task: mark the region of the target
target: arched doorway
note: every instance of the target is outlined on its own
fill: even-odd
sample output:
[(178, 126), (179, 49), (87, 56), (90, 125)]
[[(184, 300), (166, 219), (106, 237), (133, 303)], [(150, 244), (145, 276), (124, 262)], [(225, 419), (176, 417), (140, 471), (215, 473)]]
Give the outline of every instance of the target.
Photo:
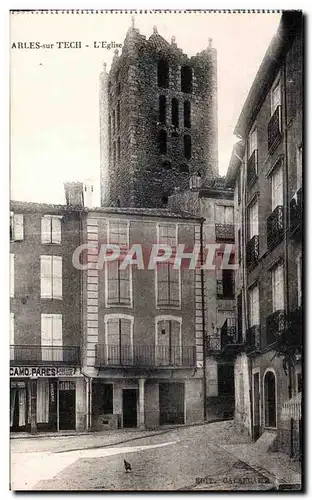
[(267, 371), (264, 377), (264, 398), (265, 408), (264, 406), (265, 414), (265, 427), (276, 427), (276, 378), (274, 372), (270, 371)]

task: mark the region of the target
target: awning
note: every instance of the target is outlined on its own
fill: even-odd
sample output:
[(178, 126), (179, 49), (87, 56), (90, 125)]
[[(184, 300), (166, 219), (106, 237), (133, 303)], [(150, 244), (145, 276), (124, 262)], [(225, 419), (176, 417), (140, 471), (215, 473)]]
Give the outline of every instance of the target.
[(300, 392), (299, 392), (282, 406), (281, 417), (282, 420), (290, 420), (288, 419), (300, 420), (301, 418), (302, 393)]

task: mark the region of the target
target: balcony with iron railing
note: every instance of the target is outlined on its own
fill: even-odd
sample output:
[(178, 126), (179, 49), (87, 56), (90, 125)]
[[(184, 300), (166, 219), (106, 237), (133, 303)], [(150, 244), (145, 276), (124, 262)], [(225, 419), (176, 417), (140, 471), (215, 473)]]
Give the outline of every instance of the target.
[(95, 366), (100, 367), (132, 367), (136, 368), (140, 367), (145, 368), (161, 368), (165, 367), (172, 368), (194, 367), (196, 364), (196, 350), (195, 346), (178, 346), (174, 345), (170, 346), (140, 345), (128, 345), (96, 344), (96, 355)]
[(269, 153), (273, 152), (273, 151), (277, 146), (279, 143), (281, 139), (282, 122), (281, 117), (282, 119), (281, 110), (281, 106), (277, 106), (277, 107), (274, 112), (269, 121), (267, 129), (268, 139), (268, 149)]
[(260, 349), (260, 325), (254, 325), (247, 329), (246, 334), (246, 343), (247, 349)]
[(296, 191), (294, 196), (290, 202), (290, 237), (293, 239), (300, 239), (302, 235), (302, 214), (303, 210), (302, 201), (302, 187)]
[(10, 364), (13, 366), (19, 366), (26, 365), (30, 366), (43, 365), (68, 366), (78, 366), (80, 363), (80, 350), (78, 346), (56, 346), (34, 345), (10, 345)]
[(215, 225), (215, 229), (216, 241), (219, 242), (234, 242), (234, 225), (232, 224), (222, 224), (218, 223), (216, 224)]
[(270, 250), (276, 246), (283, 238), (284, 226), (284, 206), (278, 205), (273, 211), (267, 219), (267, 245)]
[(247, 184), (249, 188), (253, 185), (257, 178), (258, 166), (258, 150), (255, 149), (252, 153), (247, 162)]
[(276, 342), (280, 337), (284, 333), (286, 324), (285, 319), (285, 310), (278, 310), (268, 316), (266, 322), (266, 345), (268, 346)]
[(248, 268), (252, 268), (253, 267), (258, 263), (259, 257), (259, 236), (255, 235), (247, 242), (246, 249), (246, 263)]

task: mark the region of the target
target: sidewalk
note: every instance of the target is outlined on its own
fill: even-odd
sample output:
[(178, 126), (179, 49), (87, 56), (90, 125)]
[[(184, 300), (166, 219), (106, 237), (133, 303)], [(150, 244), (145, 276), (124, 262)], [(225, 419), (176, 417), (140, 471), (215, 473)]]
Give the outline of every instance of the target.
[(299, 462), (292, 461), (286, 454), (282, 453), (262, 451), (255, 443), (249, 443), (247, 444), (223, 445), (222, 448), (229, 453), (248, 465), (271, 481), (278, 489), (282, 489), (283, 485), (301, 485), (301, 466)]

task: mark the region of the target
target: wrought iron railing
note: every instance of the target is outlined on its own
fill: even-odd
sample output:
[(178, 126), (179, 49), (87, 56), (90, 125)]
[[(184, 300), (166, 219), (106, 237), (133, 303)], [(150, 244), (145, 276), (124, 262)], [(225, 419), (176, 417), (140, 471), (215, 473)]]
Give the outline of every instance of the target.
[(269, 249), (272, 249), (275, 245), (281, 241), (283, 237), (284, 225), (284, 206), (278, 205), (273, 211), (267, 219), (267, 245)]
[(252, 348), (260, 349), (260, 325), (254, 325), (246, 330), (246, 341), (247, 347)]
[(34, 365), (43, 364), (47, 365), (51, 364), (58, 365), (80, 365), (80, 350), (78, 346), (57, 346), (35, 345), (10, 345), (10, 360), (12, 365)]
[(96, 344), (96, 359), (95, 364), (99, 367), (193, 367), (196, 363), (196, 350), (195, 346), (175, 346), (136, 345), (126, 345)]
[(285, 330), (285, 310), (278, 310), (271, 314), (267, 317), (266, 326), (266, 345), (270, 345), (276, 342), (278, 338), (282, 335)]
[(257, 264), (259, 257), (259, 236), (255, 235), (247, 242), (246, 249), (246, 255), (247, 267), (251, 267)]
[(233, 241), (234, 243), (234, 225), (232, 224), (221, 224), (217, 223), (219, 224), (215, 224), (215, 227), (216, 241), (225, 241), (223, 242), (229, 241)]
[(277, 107), (272, 116), (268, 124), (267, 130), (268, 136), (268, 152), (272, 152), (281, 140), (281, 106), (277, 106)]
[(302, 225), (302, 188), (301, 188), (296, 191), (296, 192), (293, 198), (291, 199), (290, 204), (290, 233), (292, 237), (294, 237), (296, 233), (297, 234), (301, 233)]
[(247, 162), (247, 185), (250, 186), (254, 183), (257, 177), (258, 167), (258, 150), (254, 150)]

